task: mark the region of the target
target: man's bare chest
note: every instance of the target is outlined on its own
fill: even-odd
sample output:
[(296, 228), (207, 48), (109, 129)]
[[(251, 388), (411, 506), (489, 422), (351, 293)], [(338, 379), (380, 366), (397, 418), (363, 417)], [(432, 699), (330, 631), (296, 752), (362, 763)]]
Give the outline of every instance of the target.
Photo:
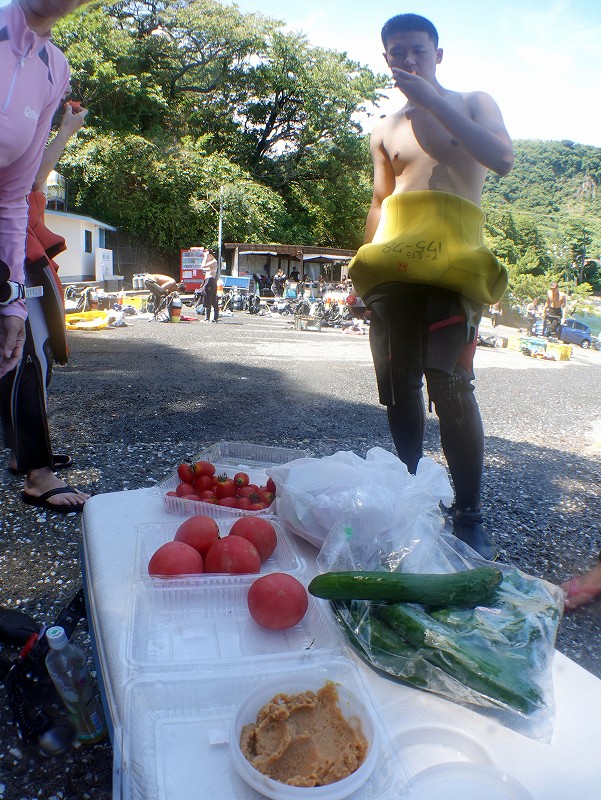
[(465, 152), (458, 142), (428, 114), (416, 110), (399, 116), (386, 132), (383, 138), (383, 145), (396, 174), (400, 173), (408, 166), (432, 165), (459, 166), (465, 159)]

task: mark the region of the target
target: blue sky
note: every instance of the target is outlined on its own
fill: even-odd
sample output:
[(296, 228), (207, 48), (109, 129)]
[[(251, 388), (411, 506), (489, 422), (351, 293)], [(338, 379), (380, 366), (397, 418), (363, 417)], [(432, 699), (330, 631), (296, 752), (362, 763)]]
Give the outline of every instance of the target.
[[(463, 91), (482, 90), (491, 94), (500, 106), (511, 137), (551, 140), (569, 139), (576, 142), (601, 147), (601, 4), (596, 0), (454, 0), (417, 1), (406, 5), (390, 0), (380, 0), (377, 4), (367, 0), (302, 0), (298, 3), (284, 3), (280, 0), (239, 0), (235, 3), (244, 12), (256, 11), (283, 21), (293, 29), (302, 30), (313, 44), (346, 52), (352, 58), (378, 71), (386, 71), (379, 34), (383, 23), (396, 13), (413, 12), (428, 17), (437, 28), (444, 53), (442, 64), (438, 68), (438, 79), (445, 88)], [(394, 108), (403, 102), (402, 96), (397, 91)]]
[[(580, 143), (601, 147), (601, 4), (596, 0), (446, 0), (416, 1), (407, 6), (388, 0), (303, 0), (294, 4), (278, 0), (238, 0), (237, 5), (243, 12), (258, 12), (284, 21), (292, 30), (302, 30), (313, 44), (345, 52), (353, 59), (369, 66), (375, 71), (385, 71), (380, 36), (382, 24), (396, 13), (411, 12), (427, 16), (437, 26), (444, 55), (437, 78), (445, 88), (463, 91), (482, 90), (492, 95), (499, 105), (511, 137), (553, 140), (567, 139)], [(402, 96), (397, 91), (381, 111), (390, 112), (402, 102)]]

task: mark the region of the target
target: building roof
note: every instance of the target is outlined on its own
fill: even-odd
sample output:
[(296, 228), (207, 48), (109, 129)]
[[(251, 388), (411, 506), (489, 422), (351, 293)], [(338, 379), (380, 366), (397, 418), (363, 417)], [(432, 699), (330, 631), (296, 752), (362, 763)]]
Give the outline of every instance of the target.
[(340, 249), (305, 245), (283, 244), (225, 243), (224, 248), (231, 250), (238, 249), (239, 253), (266, 255), (285, 255), (298, 260), (331, 261), (343, 260), (348, 261), (356, 254), (356, 250)]
[(46, 208), (45, 213), (48, 215), (61, 217), (67, 219), (75, 219), (87, 222), (109, 231), (115, 232), (119, 229), (115, 227), (85, 215), (82, 215), (64, 211)]

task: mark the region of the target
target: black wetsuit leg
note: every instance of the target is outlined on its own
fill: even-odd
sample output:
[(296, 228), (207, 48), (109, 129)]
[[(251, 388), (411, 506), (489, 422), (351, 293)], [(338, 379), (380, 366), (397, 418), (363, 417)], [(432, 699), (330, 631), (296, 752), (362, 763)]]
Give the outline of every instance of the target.
[(45, 467), (53, 468), (53, 459), (46, 410), (46, 390), (51, 378), (52, 357), (49, 340), (49, 335), (40, 300), (32, 297), (28, 302), (28, 318), (25, 323), (26, 333), (22, 361), (15, 369), (0, 380), (0, 404), (5, 446), (14, 452), (18, 470), (39, 469)]
[(402, 302), (398, 295), (383, 296), (370, 303), (370, 343), (376, 374), (380, 401), (387, 409), (389, 427), (398, 456), (407, 466), (409, 471), (414, 474), (418, 463), (423, 454), (423, 442), (425, 423), (425, 407), (423, 393), (423, 365), (422, 361), (423, 345), (423, 303), (419, 303), (419, 293), (410, 290), (404, 290), (416, 302)]
[(448, 464), (455, 490), (455, 500), (457, 508), (461, 510), (479, 510), (483, 464), (484, 436), (482, 421), (470, 376), (461, 366), (457, 366), (454, 373), (450, 374), (440, 370), (430, 369), (425, 370), (429, 396), (434, 404), (440, 425), (441, 444)]

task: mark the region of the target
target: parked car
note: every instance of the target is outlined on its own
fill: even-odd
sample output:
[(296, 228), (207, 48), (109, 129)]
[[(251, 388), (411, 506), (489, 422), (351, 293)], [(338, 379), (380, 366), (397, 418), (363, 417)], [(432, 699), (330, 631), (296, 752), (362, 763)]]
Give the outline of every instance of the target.
[(572, 318), (568, 318), (561, 326), (561, 331), (558, 338), (564, 343), (575, 344), (585, 348), (589, 348), (595, 339), (589, 326)]

